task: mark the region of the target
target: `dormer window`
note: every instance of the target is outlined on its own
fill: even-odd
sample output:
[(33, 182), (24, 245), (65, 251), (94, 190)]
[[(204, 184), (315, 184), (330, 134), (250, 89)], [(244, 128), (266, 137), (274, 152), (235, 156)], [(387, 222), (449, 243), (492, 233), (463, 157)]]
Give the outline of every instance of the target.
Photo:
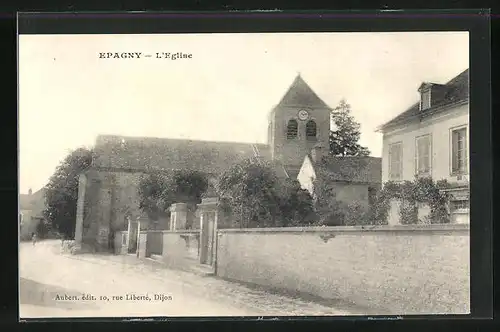
[(428, 89), (421, 92), (420, 109), (421, 110), (425, 110), (430, 108), (431, 106), (431, 91), (432, 90)]
[(431, 84), (427, 83), (423, 83), (420, 87), (419, 89), (420, 95), (420, 105), (419, 109), (422, 111), (423, 110), (429, 109), (431, 106)]

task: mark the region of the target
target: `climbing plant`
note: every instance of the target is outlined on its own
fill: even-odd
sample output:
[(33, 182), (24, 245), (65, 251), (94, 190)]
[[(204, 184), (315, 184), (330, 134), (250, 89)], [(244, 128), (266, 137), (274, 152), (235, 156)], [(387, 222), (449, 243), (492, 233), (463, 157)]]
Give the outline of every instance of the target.
[(442, 180), (435, 182), (430, 178), (424, 178), (420, 177), (412, 181), (406, 181), (399, 183), (390, 181), (385, 183), (383, 187), (379, 192), (375, 201), (374, 208), (374, 217), (380, 224), (387, 220), (391, 199), (398, 199), (401, 201), (400, 210), (400, 219), (402, 224), (414, 224), (418, 223), (418, 204), (423, 203), (428, 205), (430, 209), (430, 213), (428, 217), (431, 223), (448, 223), (450, 219), (447, 207), (448, 195), (442, 190), (450, 187), (446, 180)]

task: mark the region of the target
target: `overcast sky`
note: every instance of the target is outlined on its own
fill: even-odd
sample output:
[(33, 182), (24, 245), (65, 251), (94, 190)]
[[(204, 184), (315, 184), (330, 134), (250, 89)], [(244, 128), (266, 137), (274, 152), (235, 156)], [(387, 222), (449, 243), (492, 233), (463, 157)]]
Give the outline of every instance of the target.
[[(341, 33), (275, 34), (122, 35), (23, 35), (19, 37), (19, 111), (20, 191), (25, 194), (30, 187), (35, 191), (45, 185), (60, 161), (72, 150), (81, 146), (93, 146), (97, 134), (109, 134), (266, 143), (268, 113), (284, 94), (298, 72), (326, 103), (334, 108), (343, 97), (352, 105), (353, 114), (361, 124), (361, 144), (368, 146), (374, 156), (381, 156), (382, 136), (374, 132), (378, 126), (404, 110), (418, 100), (417, 88), (422, 81), (444, 83), (469, 67), (468, 32), (419, 32), (415, 33)], [(172, 60), (151, 58), (133, 59), (99, 59), (98, 52), (140, 52), (153, 55), (157, 52), (180, 52), (193, 54), (192, 59)]]

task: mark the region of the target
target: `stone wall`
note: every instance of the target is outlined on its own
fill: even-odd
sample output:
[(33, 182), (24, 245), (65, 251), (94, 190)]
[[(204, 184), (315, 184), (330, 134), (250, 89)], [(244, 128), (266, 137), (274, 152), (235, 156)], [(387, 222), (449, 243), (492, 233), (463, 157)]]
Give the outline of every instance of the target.
[(143, 231), (142, 230), (139, 234), (138, 245), (138, 249), (137, 253), (139, 258), (144, 258), (149, 256), (149, 254), (147, 251), (147, 236), (148, 236), (147, 232)]
[(192, 231), (181, 230), (177, 231), (166, 231), (162, 232), (163, 236), (162, 241), (163, 246), (162, 253), (162, 259), (168, 266), (175, 267), (181, 267), (181, 268), (187, 264), (192, 264), (194, 260), (197, 260), (198, 256), (198, 251), (199, 231)]
[(162, 255), (163, 251), (163, 232), (161, 231), (148, 231), (147, 234), (147, 249), (148, 253), (155, 255)]
[(87, 244), (102, 250), (109, 250), (109, 234), (113, 234), (118, 231), (123, 231), (127, 230), (127, 222), (125, 217), (127, 214), (135, 216), (139, 215), (139, 199), (137, 190), (140, 177), (140, 173), (115, 172), (107, 172), (91, 170), (86, 173), (87, 177), (87, 181), (85, 193), (85, 201), (83, 214), (82, 241)]
[(467, 225), (414, 225), (410, 226), (381, 226), (369, 229), (361, 227), (340, 227), (218, 230), (217, 273), (220, 277), (322, 297), (333, 301), (340, 300), (350, 302), (361, 307), (372, 308), (381, 314), (469, 313), (469, 229)]
[(115, 177), (115, 198), (113, 206), (114, 213), (112, 223), (116, 230), (127, 230), (126, 214), (135, 215), (140, 215), (139, 202), (138, 187), (141, 175), (141, 173), (115, 172), (117, 173), (113, 173)]
[(335, 189), (336, 195), (335, 199), (346, 204), (356, 203), (366, 210), (369, 208), (369, 201), (368, 194), (369, 184), (358, 183), (336, 182), (335, 185)]
[(127, 254), (126, 239), (127, 232), (121, 231), (115, 233), (114, 240), (114, 253), (117, 254)]

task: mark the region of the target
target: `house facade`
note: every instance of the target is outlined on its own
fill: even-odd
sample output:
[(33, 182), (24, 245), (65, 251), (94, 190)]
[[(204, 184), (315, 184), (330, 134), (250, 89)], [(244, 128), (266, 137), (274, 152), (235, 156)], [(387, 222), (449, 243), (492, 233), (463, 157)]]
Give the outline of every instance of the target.
[(31, 234), (37, 231), (38, 224), (44, 220), (43, 213), (45, 206), (45, 190), (41, 189), (34, 193), (30, 189), (28, 194), (19, 194), (19, 206), (20, 210), (19, 215), (19, 224), (20, 236), (21, 240), (26, 240), (31, 238)]
[(382, 126), (380, 130), (383, 134), (382, 171), (382, 182), (392, 181), (396, 182), (411, 181), (418, 177), (431, 177), (434, 181), (447, 180), (452, 188), (448, 190), (450, 195), (449, 207), (452, 223), (469, 223), (469, 217), (469, 73), (468, 69), (445, 84), (424, 83), (419, 87), (420, 100), (410, 108)]

